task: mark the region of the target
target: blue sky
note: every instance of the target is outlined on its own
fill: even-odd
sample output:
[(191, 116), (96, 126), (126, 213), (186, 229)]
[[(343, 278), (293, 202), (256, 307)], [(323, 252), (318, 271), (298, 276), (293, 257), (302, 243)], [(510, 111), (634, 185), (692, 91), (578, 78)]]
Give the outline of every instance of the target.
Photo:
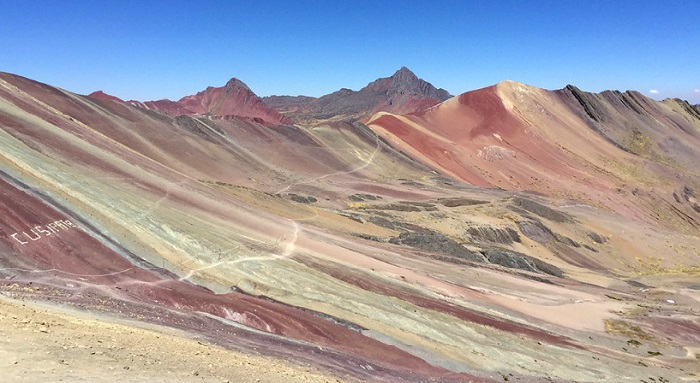
[(345, 87), (357, 90), (376, 78), (388, 76), (405, 65), (420, 77), (455, 94), (487, 86), (508, 79), (548, 89), (559, 89), (570, 83), (588, 91), (636, 89), (653, 98), (678, 97), (700, 104), (700, 1), (361, 1), (116, 1), (56, 1), (0, 0), (0, 70), (18, 74), (83, 94), (100, 89), (124, 99), (177, 99), (210, 86), (222, 86), (231, 77), (239, 77), (260, 96), (279, 94), (320, 96)]

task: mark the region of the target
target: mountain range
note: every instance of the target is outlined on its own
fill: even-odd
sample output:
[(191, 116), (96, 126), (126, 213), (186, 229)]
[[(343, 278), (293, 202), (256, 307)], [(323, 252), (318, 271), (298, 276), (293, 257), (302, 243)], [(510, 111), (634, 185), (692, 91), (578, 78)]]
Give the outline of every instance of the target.
[[(154, 101), (128, 101), (132, 105), (173, 115), (197, 115), (223, 119), (235, 118), (258, 122), (268, 125), (290, 125), (293, 119), (298, 120), (341, 119), (358, 120), (380, 111), (399, 113), (409, 113), (428, 108), (452, 97), (446, 90), (436, 88), (431, 84), (419, 78), (407, 68), (403, 67), (389, 77), (377, 79), (358, 91), (345, 88), (318, 98), (306, 96), (272, 96), (260, 98), (244, 83), (233, 77), (224, 87), (210, 87), (194, 95), (182, 97), (178, 102), (165, 99)], [(124, 101), (100, 91), (96, 91), (88, 96), (103, 100)]]
[[(453, 96), (402, 68), (389, 77), (377, 79), (358, 91), (343, 89), (322, 97), (276, 96), (260, 98), (238, 78), (175, 101), (125, 101), (100, 91), (84, 96), (9, 73), (0, 73), (0, 323), (7, 340), (0, 353), (17, 362), (0, 368), (10, 380), (50, 377), (108, 381), (116, 370), (125, 381), (177, 379), (188, 381), (249, 380), (289, 381), (594, 382), (623, 381), (691, 381), (700, 375), (700, 284), (700, 172), (700, 110), (679, 98), (655, 101), (635, 91), (590, 93), (571, 85), (554, 91), (510, 81)], [(227, 363), (206, 353), (236, 360), (254, 360), (255, 374), (221, 376)]]
[(333, 118), (363, 118), (380, 111), (384, 111), (396, 113), (409, 113), (428, 108), (453, 96), (443, 89), (437, 89), (431, 84), (419, 78), (406, 67), (402, 67), (390, 77), (377, 79), (358, 91), (354, 91), (345, 88), (324, 96), (317, 98), (306, 97), (274, 96), (263, 98), (264, 102), (272, 108), (286, 114), (300, 118), (328, 119)]

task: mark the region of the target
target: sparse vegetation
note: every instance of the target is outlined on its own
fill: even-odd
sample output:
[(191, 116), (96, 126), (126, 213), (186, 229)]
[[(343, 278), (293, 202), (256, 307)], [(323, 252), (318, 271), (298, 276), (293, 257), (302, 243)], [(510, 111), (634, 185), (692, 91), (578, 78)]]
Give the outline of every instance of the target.
[(634, 345), (639, 345), (633, 342), (639, 342), (635, 339), (639, 339), (649, 341), (653, 340), (653, 336), (652, 336), (643, 330), (638, 326), (630, 323), (627, 321), (615, 319), (606, 319), (604, 322), (605, 328), (607, 333), (621, 335), (634, 339), (629, 340), (627, 344)]

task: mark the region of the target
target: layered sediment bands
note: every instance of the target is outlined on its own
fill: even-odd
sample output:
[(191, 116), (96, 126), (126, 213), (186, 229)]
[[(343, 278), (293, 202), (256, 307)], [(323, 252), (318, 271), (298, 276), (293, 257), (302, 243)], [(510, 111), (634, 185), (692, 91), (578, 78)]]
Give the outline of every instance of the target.
[(540, 221), (532, 220), (534, 221), (521, 221), (517, 222), (518, 227), (523, 235), (535, 241), (536, 242), (544, 244), (557, 241), (557, 235)]
[[(595, 107), (597, 118), (592, 117), (586, 122), (597, 132), (618, 148), (649, 160), (673, 167), (678, 165), (687, 166), (697, 153), (700, 128), (700, 118), (687, 102), (671, 99), (658, 102), (647, 98), (638, 92), (630, 91), (625, 92), (607, 91), (599, 94), (587, 93), (571, 87), (556, 92), (575, 113), (580, 113), (581, 107), (585, 111)], [(578, 105), (571, 102), (572, 98), (579, 101)]]
[(504, 319), (480, 313), (423, 296), (417, 292), (398, 285), (385, 284), (377, 281), (373, 281), (370, 277), (352, 270), (344, 270), (336, 265), (330, 264), (320, 264), (308, 258), (301, 261), (313, 268), (320, 270), (348, 283), (355, 285), (363, 289), (384, 295), (396, 297), (410, 302), (420, 307), (448, 314), (475, 324), (486, 326), (505, 331), (518, 333), (543, 341), (565, 347), (578, 348), (571, 340), (560, 337)]
[[(399, 373), (423, 371), (425, 375), (449, 375), (445, 371), (432, 367), (421, 360), (395, 348), (365, 337), (353, 331), (299, 309), (238, 293), (218, 294), (189, 282), (187, 278), (178, 278), (169, 273), (162, 274), (156, 267), (142, 260), (130, 260), (122, 253), (101, 242), (104, 238), (91, 236), (83, 227), (41, 200), (0, 179), (1, 210), (5, 218), (0, 225), (3, 270), (2, 274), (9, 276), (16, 282), (35, 281), (41, 284), (79, 293), (86, 291), (136, 305), (150, 305), (175, 310), (183, 315), (197, 316), (204, 313), (237, 323), (247, 328), (327, 347), (341, 354), (347, 353), (349, 358), (360, 356), (381, 368), (383, 366)], [(63, 222), (60, 228), (52, 226), (53, 222)], [(18, 236), (14, 230), (22, 230)]]
[[(16, 76), (0, 74), (0, 293), (11, 297), (87, 309), (99, 316), (131, 318), (130, 326), (154, 323), (182, 330), (181, 335), (214, 342), (226, 348), (309, 363), (329, 373), (366, 381), (579, 381), (615, 381), (673, 373), (689, 379), (697, 372), (692, 322), (697, 318), (696, 278), (700, 241), (688, 228), (697, 223), (697, 181), (668, 150), (675, 140), (655, 141), (667, 133), (682, 144), (688, 159), (694, 148), (692, 114), (677, 101), (655, 103), (635, 94), (579, 95), (595, 105), (600, 121), (591, 119), (577, 100), (510, 81), (458, 97), (411, 115), (380, 113), (367, 125), (339, 120), (284, 126), (244, 117), (216, 117), (217, 109), (235, 110), (223, 98), (255, 101), (237, 81), (188, 101), (187, 108), (207, 108), (175, 116), (101, 94), (81, 96)], [(638, 129), (639, 154), (613, 146), (619, 117), (642, 123), (650, 115), (662, 125)], [(590, 127), (593, 123), (610, 130), (606, 139)], [(399, 105), (407, 93), (390, 87)], [(417, 81), (418, 91), (431, 93), (429, 87)]]
[(544, 273), (559, 277), (563, 277), (563, 273), (559, 268), (535, 258), (519, 253), (497, 248), (487, 248), (481, 251), (481, 252), (490, 263), (500, 265), (509, 268), (517, 269), (537, 273)]
[(518, 232), (511, 228), (502, 228), (487, 226), (483, 226), (481, 227), (469, 227), (467, 230), (467, 234), (477, 242), (489, 242), (507, 245), (509, 245), (515, 242), (522, 242)]
[(603, 122), (603, 114), (601, 110), (601, 106), (593, 95), (583, 92), (575, 86), (571, 85), (567, 85), (564, 89), (575, 99), (586, 114), (589, 118), (596, 122)]
[(521, 208), (542, 218), (544, 218), (557, 223), (567, 223), (572, 221), (572, 218), (566, 214), (543, 205), (539, 203), (525, 198), (517, 197), (513, 199), (513, 206), (517, 208)]
[[(658, 203), (662, 196), (658, 190), (668, 190), (669, 186), (695, 177), (695, 169), (688, 172), (700, 151), (700, 120), (695, 112), (682, 102), (670, 100), (659, 102), (651, 100), (636, 92), (606, 92), (595, 94), (583, 92), (573, 86), (557, 91), (548, 91), (513, 82), (507, 81), (490, 87), (462, 94), (430, 109), (405, 115), (377, 113), (367, 123), (394, 145), (444, 173), (476, 185), (515, 190), (525, 190), (572, 199), (607, 208), (631, 217), (646, 215), (647, 221), (656, 220), (644, 205)], [(633, 196), (625, 195), (624, 190), (630, 185), (640, 185)], [(649, 194), (639, 193), (640, 189), (649, 190), (653, 188), (657, 191)], [(663, 214), (667, 220), (674, 214), (666, 209)], [(619, 193), (607, 193), (618, 188)]]

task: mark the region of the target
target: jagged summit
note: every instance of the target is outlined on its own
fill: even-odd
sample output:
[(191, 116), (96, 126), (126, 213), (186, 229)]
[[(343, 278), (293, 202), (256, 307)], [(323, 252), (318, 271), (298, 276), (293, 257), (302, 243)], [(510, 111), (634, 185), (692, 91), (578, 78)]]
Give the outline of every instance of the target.
[(359, 120), (368, 118), (376, 112), (385, 111), (395, 113), (410, 113), (429, 108), (452, 97), (446, 90), (437, 88), (428, 82), (421, 79), (405, 66), (395, 72), (392, 76), (378, 79), (370, 83), (358, 91), (343, 88), (330, 94), (303, 102), (298, 98), (267, 97), (262, 100), (279, 111), (288, 113), (292, 118), (301, 119), (323, 119), (334, 118)]
[(237, 78), (233, 77), (226, 83), (225, 88), (227, 92), (234, 89), (243, 89), (252, 92), (252, 91), (244, 82)]
[(411, 70), (404, 66), (401, 67), (401, 68), (394, 73), (391, 77), (393, 79), (397, 82), (414, 82), (419, 80), (419, 78)]
[[(376, 112), (385, 111), (395, 113), (410, 113), (429, 108), (452, 97), (446, 90), (439, 88), (420, 78), (404, 65), (389, 77), (377, 79), (358, 91), (342, 88), (335, 92), (318, 98), (301, 96), (275, 96), (260, 98), (240, 79), (233, 77), (222, 87), (210, 86), (196, 94), (182, 97), (179, 101), (163, 100), (139, 102), (129, 100), (129, 104), (163, 112), (172, 115), (204, 115), (215, 118), (235, 118), (254, 121), (269, 125), (287, 125), (292, 123), (291, 117), (303, 120), (332, 118), (358, 120), (368, 118)], [(89, 96), (94, 99), (117, 101), (123, 101), (98, 90)]]
[(392, 81), (391, 85), (387, 91), (387, 96), (390, 101), (394, 102), (397, 100), (391, 100), (397, 95), (410, 94), (420, 98), (426, 97), (435, 99), (441, 102), (446, 100), (452, 96), (445, 90), (441, 88), (439, 89), (435, 87), (430, 83), (419, 78), (411, 71), (407, 67), (402, 67), (390, 77)]
[(386, 92), (389, 97), (401, 92), (413, 94), (418, 97), (423, 97), (434, 98), (443, 101), (452, 96), (446, 90), (437, 88), (428, 82), (419, 78), (414, 72), (404, 66), (399, 69), (391, 76), (387, 78), (380, 78), (369, 84), (359, 92), (368, 89), (377, 92)]
[(148, 101), (144, 103), (148, 108), (161, 111), (171, 115), (203, 115), (215, 118), (228, 119), (234, 118), (251, 121), (268, 125), (286, 125), (291, 124), (291, 120), (265, 105), (261, 100), (244, 82), (234, 77), (229, 80), (223, 87), (208, 87), (204, 90), (194, 95), (186, 96), (176, 102), (168, 101)]

